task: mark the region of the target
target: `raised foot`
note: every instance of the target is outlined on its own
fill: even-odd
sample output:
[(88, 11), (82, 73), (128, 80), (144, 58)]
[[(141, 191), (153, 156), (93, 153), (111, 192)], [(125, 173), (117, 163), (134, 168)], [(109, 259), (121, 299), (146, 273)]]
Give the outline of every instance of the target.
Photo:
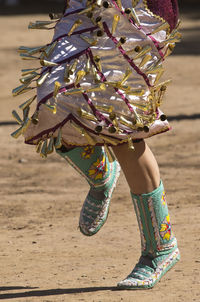
[(83, 234), (87, 236), (91, 236), (95, 234), (99, 231), (106, 221), (108, 216), (111, 197), (116, 185), (118, 179), (120, 174), (120, 165), (116, 161), (111, 164), (113, 165), (112, 170), (112, 175), (110, 180), (110, 184), (105, 187), (107, 188), (100, 191), (94, 188), (95, 187), (91, 188), (86, 198), (84, 203), (80, 214), (79, 225), (80, 230)]
[(127, 276), (128, 277), (117, 284), (117, 285), (119, 289), (146, 289), (151, 288), (161, 279), (164, 274), (176, 264), (176, 262), (180, 260), (180, 254), (178, 249), (177, 247), (174, 251), (166, 255), (159, 256), (153, 259), (149, 259), (151, 258), (147, 256), (144, 257), (142, 256), (139, 261), (136, 265), (131, 273)]

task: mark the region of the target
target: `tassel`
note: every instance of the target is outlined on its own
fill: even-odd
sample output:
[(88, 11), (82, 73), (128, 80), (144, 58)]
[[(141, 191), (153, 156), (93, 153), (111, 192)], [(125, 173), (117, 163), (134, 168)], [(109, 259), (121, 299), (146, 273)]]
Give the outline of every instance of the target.
[(77, 111), (79, 115), (81, 118), (85, 118), (85, 119), (93, 121), (97, 121), (97, 119), (94, 115), (90, 113), (85, 111), (86, 110), (80, 109), (77, 110)]
[(67, 64), (66, 65), (64, 73), (64, 79), (66, 82), (70, 82), (70, 75), (74, 75), (73, 74), (75, 71), (77, 67), (78, 61), (76, 58), (71, 66)]
[(54, 90), (53, 97), (56, 98), (57, 94), (58, 94), (61, 87), (61, 83), (57, 81), (55, 81), (54, 86)]
[(99, 69), (100, 72), (102, 72), (102, 67), (100, 61), (100, 57), (99, 56), (95, 56), (94, 58), (95, 64), (96, 64), (98, 69)]
[(32, 87), (27, 87), (27, 83), (26, 85), (23, 85), (19, 86), (12, 90), (12, 92), (13, 96), (17, 96), (21, 94), (25, 93), (33, 89)]
[(51, 72), (47, 72), (43, 74), (42, 74), (36, 82), (37, 83), (37, 87), (40, 87), (46, 80), (50, 73)]
[(39, 120), (38, 116), (39, 114), (38, 110), (37, 112), (36, 110), (31, 119), (33, 124), (35, 125), (38, 124)]
[(140, 69), (142, 67), (153, 58), (152, 57), (151, 55), (146, 55), (142, 60), (139, 65)]
[(70, 82), (69, 76), (70, 77), (69, 71), (69, 67), (71, 67), (67, 64), (66, 64), (64, 72), (64, 81), (68, 83), (69, 82)]
[(22, 125), (23, 123), (22, 119), (19, 117), (18, 113), (14, 110), (13, 109), (12, 114), (13, 118), (17, 121), (18, 124)]
[(69, 74), (72, 75), (73, 75), (73, 74), (75, 71), (77, 67), (78, 62), (77, 58), (70, 67), (69, 70)]
[(23, 53), (20, 53), (20, 57), (24, 60), (38, 60), (38, 57)]
[(144, 94), (144, 90), (140, 89), (136, 90), (128, 90), (126, 93), (129, 95), (142, 96)]
[(101, 111), (108, 112), (106, 113), (111, 113), (113, 110), (114, 109), (113, 106), (109, 106), (103, 105), (102, 106), (96, 105), (96, 108)]
[(21, 46), (16, 50), (20, 53), (27, 53), (31, 48), (25, 46)]
[(101, 82), (101, 77), (97, 72), (96, 67), (95, 69), (94, 65), (92, 65), (92, 72), (94, 76), (94, 79), (96, 83)]
[(27, 118), (24, 123), (22, 129), (23, 133), (22, 131), (23, 135), (29, 126), (31, 122), (31, 119)]
[(99, 137), (103, 139), (104, 142), (105, 140), (104, 144), (105, 142), (115, 146), (119, 144), (119, 141), (113, 138), (111, 138), (101, 134), (99, 134)]
[(165, 58), (169, 56), (172, 52), (174, 50), (175, 44), (169, 44), (165, 54), (164, 57)]
[(144, 72), (147, 74), (155, 74), (160, 72), (164, 70), (163, 66), (161, 64), (160, 66), (154, 67), (150, 69), (149, 69), (146, 71)]
[(119, 41), (116, 45), (116, 47), (120, 47), (121, 45), (125, 44), (126, 40), (126, 37), (121, 37)]
[(100, 17), (97, 17), (95, 21), (99, 28), (103, 31), (104, 31), (104, 28), (102, 22), (101, 23), (102, 17), (98, 16)]
[(130, 8), (131, 10), (131, 15), (135, 23), (139, 26), (140, 26), (140, 21), (138, 17), (134, 8)]
[(67, 90), (65, 93), (64, 91), (64, 95), (68, 95), (81, 94), (84, 92), (83, 88), (75, 88), (77, 89), (73, 89)]
[(57, 45), (58, 41), (54, 41), (53, 43), (49, 45), (44, 49), (44, 54), (47, 56), (45, 57), (49, 57), (52, 53)]
[(25, 121), (28, 117), (30, 111), (30, 107), (26, 107), (23, 111), (23, 120)]
[(45, 67), (51, 67), (58, 66), (58, 64), (53, 62), (48, 61), (43, 59), (41, 59), (40, 62), (41, 65)]
[(42, 158), (46, 158), (47, 156), (47, 140), (45, 140), (42, 146), (41, 150), (40, 155)]
[(80, 38), (92, 46), (95, 46), (97, 44), (98, 40), (96, 39), (90, 38), (86, 36), (80, 35)]
[(112, 35), (115, 33), (117, 26), (118, 23), (120, 19), (120, 16), (116, 14), (115, 14), (113, 18), (112, 29), (111, 31)]
[(43, 104), (48, 110), (54, 114), (56, 114), (57, 111), (56, 106), (45, 104)]
[(103, 84), (96, 85), (86, 90), (87, 94), (89, 92), (94, 92), (105, 91), (106, 89), (106, 88), (105, 84), (101, 83)]
[(154, 88), (155, 91), (159, 91), (162, 86), (166, 86), (170, 84), (171, 84), (172, 80), (170, 79), (171, 80), (167, 80), (163, 82), (162, 82), (156, 86)]
[(154, 85), (156, 85), (160, 79), (164, 72), (164, 70), (161, 70), (157, 75), (157, 76), (155, 80)]
[(28, 52), (28, 54), (31, 55), (38, 53), (42, 51), (43, 51), (43, 50), (45, 46), (39, 46), (41, 47), (31, 48)]
[(42, 68), (40, 66), (39, 68), (29, 69), (23, 69), (21, 70), (22, 74), (22, 76), (24, 76), (34, 73), (38, 70)]
[(147, 53), (151, 51), (152, 49), (152, 47), (150, 46), (145, 46), (144, 48), (140, 49), (138, 53), (133, 59), (134, 60), (138, 59), (143, 56)]
[(43, 142), (42, 140), (40, 141), (39, 142), (36, 146), (36, 152), (39, 153), (41, 152), (41, 149)]
[(47, 29), (47, 30), (51, 28), (45, 26), (55, 23), (55, 21), (36, 21), (35, 23), (31, 22), (29, 24), (28, 29)]
[(130, 136), (127, 136), (128, 146), (129, 149), (134, 150), (135, 150), (132, 139)]
[(169, 28), (169, 24), (166, 22), (164, 23), (159, 26), (154, 30), (151, 32), (151, 36), (152, 35), (162, 30), (168, 30)]
[(119, 120), (119, 122), (123, 125), (124, 125), (129, 128), (135, 130), (136, 130), (137, 127), (135, 125), (134, 126), (132, 122), (127, 120), (125, 117), (121, 116)]
[(54, 145), (56, 149), (58, 149), (62, 147), (62, 129), (60, 128), (58, 132), (58, 136), (57, 137)]
[(68, 36), (71, 36), (72, 34), (76, 29), (78, 27), (82, 24), (82, 20), (79, 19), (75, 21), (70, 30), (68, 33)]
[(90, 65), (90, 58), (88, 58), (86, 64), (86, 70), (85, 68), (86, 74), (90, 73), (91, 66)]
[(77, 72), (75, 81), (74, 86), (75, 84), (75, 88), (84, 77), (86, 73), (85, 71), (81, 70)]
[(128, 79), (132, 73), (132, 71), (128, 68), (125, 73), (124, 77), (123, 78), (119, 83), (120, 83), (120, 86), (124, 84)]
[(20, 127), (20, 128), (16, 130), (12, 133), (11, 134), (12, 137), (16, 139), (21, 135), (22, 135), (22, 127)]
[(37, 47), (31, 48), (23, 46), (21, 46), (18, 48), (18, 52), (22, 54), (25, 54), (32, 55), (41, 51), (44, 49), (44, 46)]
[(162, 44), (166, 45), (169, 44), (180, 42), (181, 38), (179, 37), (173, 37), (175, 38), (170, 38), (162, 42)]
[(49, 141), (49, 143), (47, 149), (47, 154), (49, 154), (53, 153), (54, 149), (54, 137), (51, 137)]
[(51, 20), (57, 20), (63, 17), (63, 14), (61, 13), (49, 13), (49, 16)]
[(30, 84), (31, 82), (35, 77), (39, 75), (38, 73), (34, 72), (25, 77), (20, 79), (20, 82), (23, 84)]

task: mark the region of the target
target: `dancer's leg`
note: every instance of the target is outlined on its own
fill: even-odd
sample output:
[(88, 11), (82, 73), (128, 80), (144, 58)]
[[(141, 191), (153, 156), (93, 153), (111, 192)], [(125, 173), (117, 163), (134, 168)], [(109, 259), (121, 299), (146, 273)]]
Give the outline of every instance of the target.
[(129, 149), (126, 144), (118, 146), (113, 148), (115, 155), (119, 162), (124, 173), (131, 191), (133, 193), (137, 194), (148, 193), (152, 191), (159, 186), (160, 181), (160, 177), (158, 165), (156, 160), (153, 154), (148, 146), (144, 140), (134, 144), (135, 149), (134, 151)]
[(120, 146), (113, 148), (114, 152), (120, 163), (125, 175), (131, 190), (131, 194), (140, 230), (142, 254), (138, 262), (130, 274), (122, 281), (117, 284), (122, 289), (152, 288), (161, 278), (180, 258), (179, 251), (177, 247), (177, 242), (172, 232), (166, 199), (163, 185), (160, 179), (158, 165), (152, 153), (144, 141), (139, 143), (135, 144), (135, 151), (129, 150), (127, 146)]

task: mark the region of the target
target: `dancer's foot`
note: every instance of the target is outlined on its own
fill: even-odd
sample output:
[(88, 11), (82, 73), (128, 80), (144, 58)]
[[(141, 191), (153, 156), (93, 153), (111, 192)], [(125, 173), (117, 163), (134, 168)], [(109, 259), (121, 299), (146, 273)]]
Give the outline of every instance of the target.
[(97, 233), (107, 220), (109, 209), (111, 197), (119, 177), (120, 171), (120, 167), (117, 161), (110, 164), (110, 170), (112, 175), (109, 181), (110, 183), (104, 189), (100, 190), (95, 187), (91, 187), (91, 188), (86, 198), (81, 211), (80, 216), (79, 224), (80, 230), (83, 234), (87, 236), (91, 236)]
[(149, 256), (141, 256), (140, 260), (139, 261), (136, 265), (133, 270), (127, 277), (127, 278), (118, 283), (118, 285), (117, 285), (119, 289), (145, 289), (152, 288), (162, 277), (167, 271), (173, 267), (180, 258), (180, 254), (178, 248), (177, 248), (170, 253), (166, 255), (162, 255), (158, 256), (155, 258), (153, 258)]

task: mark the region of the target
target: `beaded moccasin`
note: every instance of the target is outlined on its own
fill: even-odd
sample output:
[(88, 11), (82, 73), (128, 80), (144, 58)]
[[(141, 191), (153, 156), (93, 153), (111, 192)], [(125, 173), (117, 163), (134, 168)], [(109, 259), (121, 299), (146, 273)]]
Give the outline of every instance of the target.
[(67, 151), (64, 147), (57, 150), (57, 153), (67, 160), (72, 167), (73, 167), (86, 179), (90, 186), (90, 190), (86, 198), (81, 211), (80, 216), (79, 223), (80, 231), (85, 235), (90, 236), (96, 234), (104, 224), (106, 220), (108, 215), (110, 202), (113, 191), (115, 187), (120, 174), (120, 167), (117, 161), (113, 159), (112, 163), (109, 161), (106, 153), (103, 147), (98, 146), (92, 147), (88, 146), (86, 147), (77, 147), (71, 150)]
[(161, 182), (160, 186), (152, 192), (147, 194), (137, 195), (132, 194), (132, 197), (136, 213), (140, 231), (142, 250), (142, 255), (131, 273), (122, 281), (117, 284), (120, 289), (139, 289), (152, 288), (170, 268), (172, 268), (180, 258), (180, 254), (177, 245), (177, 241), (172, 232), (165, 194), (162, 182)]

